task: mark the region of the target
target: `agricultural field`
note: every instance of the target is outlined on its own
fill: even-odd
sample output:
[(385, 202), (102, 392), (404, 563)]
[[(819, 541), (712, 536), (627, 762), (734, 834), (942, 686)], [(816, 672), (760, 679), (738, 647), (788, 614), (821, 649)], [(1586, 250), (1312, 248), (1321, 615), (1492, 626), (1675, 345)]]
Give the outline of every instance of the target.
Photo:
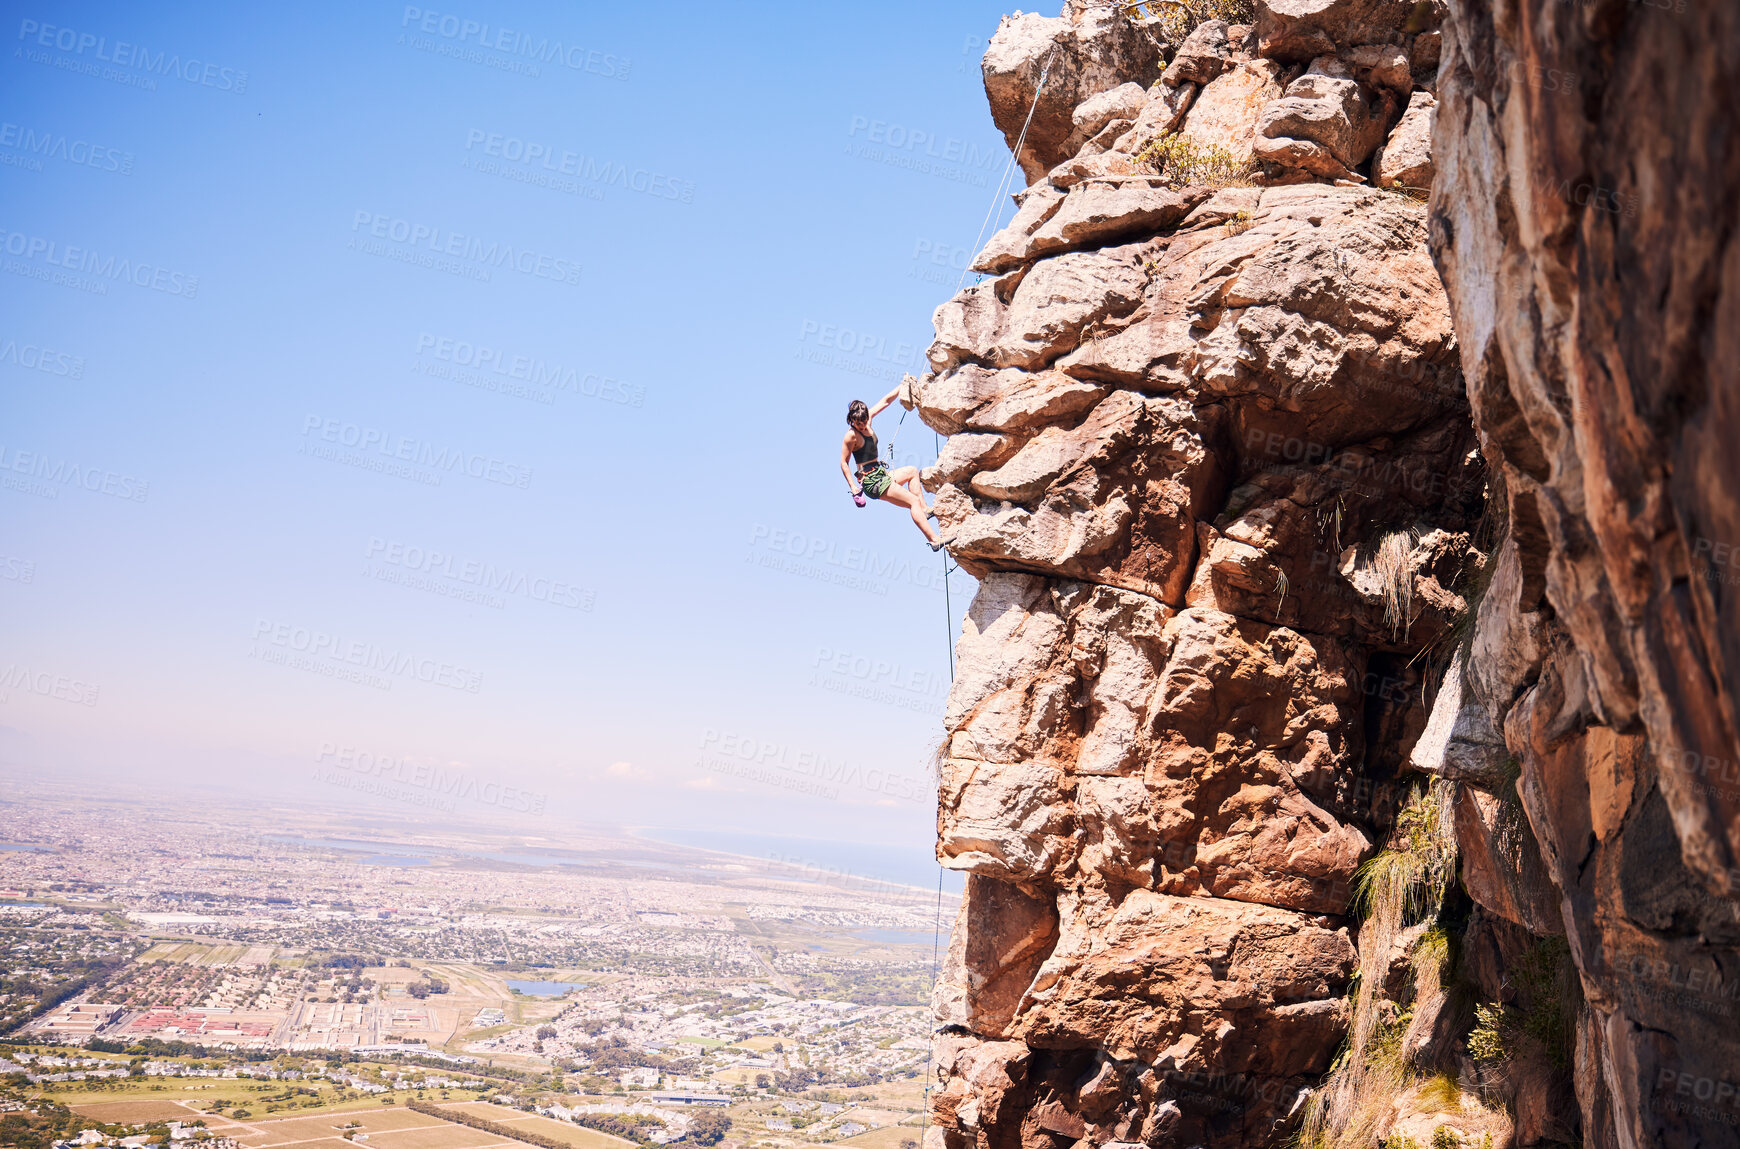
[(462, 1111), (473, 1116), (511, 1126), (524, 1131), (535, 1132), (563, 1141), (580, 1149), (626, 1149), (633, 1143), (604, 1133), (485, 1102), (467, 1102), (455, 1104), (443, 1104), (441, 1108)]
[[(367, 1132), (370, 1144), (397, 1145), (410, 1149), (468, 1149), (473, 1146), (496, 1144), (501, 1140), (422, 1114), (396, 1107), (381, 1107), (377, 1104), (366, 1109), (272, 1120), (240, 1119), (207, 1122), (214, 1133), (233, 1137), (250, 1149), (266, 1149), (289, 1144), (307, 1145), (331, 1138), (348, 1147), (353, 1143), (342, 1138), (346, 1131)], [(470, 1138), (460, 1137), (455, 1145), (455, 1133), (470, 1133)], [(445, 1141), (449, 1144), (422, 1143)], [(423, 1141), (407, 1141), (418, 1137)]]
[(903, 1125), (877, 1128), (834, 1143), (835, 1145), (852, 1146), (861, 1149), (917, 1149), (924, 1131), (916, 1125)]
[[(178, 1117), (191, 1113), (209, 1119), (220, 1114), (219, 1101), (224, 1111), (248, 1110), (252, 1121), (302, 1114), (336, 1113), (381, 1107), (388, 1094), (360, 1095), (324, 1082), (305, 1082), (301, 1088), (314, 1090), (314, 1096), (301, 1095), (289, 1100), (267, 1101), (262, 1099), (283, 1097), (281, 1084), (222, 1079), (201, 1081), (178, 1078), (134, 1078), (96, 1088), (73, 1082), (55, 1084), (46, 1095), (82, 1114), (117, 1121), (153, 1120), (157, 1118), (104, 1117), (104, 1107), (124, 1106), (173, 1107)], [(408, 1090), (391, 1094), (399, 1104), (413, 1095)]]
[(467, 1149), (487, 1145), (514, 1144), (510, 1139), (461, 1125), (431, 1119), (430, 1125), (369, 1134), (369, 1144), (387, 1149)]
[(68, 1104), (74, 1112), (108, 1123), (126, 1124), (178, 1120), (188, 1120), (201, 1116), (201, 1111), (171, 1100), (125, 1100), (79, 1103), (63, 1097), (56, 1099)]
[[(346, 1134), (367, 1133), (369, 1145), (389, 1149), (485, 1149), (495, 1145), (516, 1149), (521, 1143), (399, 1106), (384, 1106), (376, 1099), (358, 1106), (331, 1108), (315, 1113), (281, 1117), (235, 1117), (207, 1112), (169, 1100), (108, 1101), (75, 1105), (74, 1112), (106, 1122), (133, 1124), (173, 1120), (203, 1120), (214, 1134), (233, 1138), (248, 1149), (273, 1149), (294, 1144), (299, 1149), (324, 1146), (354, 1149)], [(629, 1143), (594, 1131), (500, 1107), (467, 1103), (453, 1107), (564, 1141), (578, 1149), (624, 1149)]]
[(170, 939), (156, 941), (137, 959), (139, 963), (167, 962), (218, 968), (233, 966), (265, 968), (271, 964), (276, 947), (228, 943), (211, 943)]

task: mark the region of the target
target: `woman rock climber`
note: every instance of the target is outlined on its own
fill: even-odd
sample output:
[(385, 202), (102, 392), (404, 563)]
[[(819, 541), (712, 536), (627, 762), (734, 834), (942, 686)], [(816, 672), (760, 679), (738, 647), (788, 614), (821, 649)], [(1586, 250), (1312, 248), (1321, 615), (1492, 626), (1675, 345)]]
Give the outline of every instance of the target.
[[(898, 386), (870, 409), (862, 400), (852, 400), (847, 412), (848, 432), (844, 435), (840, 457), (840, 467), (856, 504), (861, 507), (866, 505), (865, 495), (906, 508), (934, 552), (943, 548), (944, 542), (927, 520), (935, 515), (927, 506), (917, 467), (905, 466), (891, 471), (879, 457), (879, 443), (871, 425), (874, 418), (890, 406), (901, 393)], [(848, 464), (849, 459), (856, 463), (856, 473)]]

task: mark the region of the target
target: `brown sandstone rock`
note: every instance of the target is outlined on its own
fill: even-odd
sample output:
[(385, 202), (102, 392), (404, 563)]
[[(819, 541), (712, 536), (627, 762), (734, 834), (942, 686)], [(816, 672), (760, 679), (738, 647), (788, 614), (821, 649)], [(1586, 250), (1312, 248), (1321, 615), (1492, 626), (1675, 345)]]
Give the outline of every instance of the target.
[[(1356, 866), (1376, 848), (1376, 806), (1365, 770), (1394, 771), (1426, 717), (1409, 678), (1373, 666), (1443, 635), (1462, 602), (1455, 588), (1483, 560), (1467, 546), (1482, 483), (1459, 398), (1447, 313), (1425, 254), (1421, 211), (1394, 196), (1318, 185), (1179, 195), (1200, 214), (1175, 213), (1139, 242), (1048, 256), (1034, 241), (1047, 228), (1061, 235), (1072, 202), (1104, 202), (1106, 219), (1141, 210), (1152, 189), (1082, 182), (1081, 161), (1065, 163), (1074, 181), (1057, 206), (1036, 208), (994, 244), (1002, 274), (939, 308), (931, 371), (914, 389), (920, 415), (955, 438), (928, 477), (956, 560), (983, 580), (961, 636), (940, 772), (938, 857), (1027, 905), (1055, 904), (1058, 938), (1036, 973), (1028, 918), (964, 917), (937, 1000), (939, 1019), (985, 1038), (1018, 1039), (1035, 1056), (1009, 1123), (986, 1127), (981, 1106), (939, 1118), (984, 1145), (1034, 1139), (1264, 1144), (1332, 1054), (1346, 1023), (1339, 997), (1353, 959), (1344, 919)], [(1215, 973), (1224, 946), (1262, 966), (1262, 976)], [(1243, 1081), (1232, 1094), (1170, 1082), (1166, 1075)], [(1400, 617), (1385, 617), (1393, 577), (1406, 588)], [(1295, 982), (1261, 953), (1301, 958)], [(1392, 574), (1373, 573), (1382, 547), (1398, 556)], [(1130, 1069), (1076, 1060), (1088, 1048)], [(1367, 724), (1387, 741), (1368, 750)]]
[[(1466, 967), (1478, 1000), (1535, 1010), (1526, 964), (1549, 943), (1569, 948), (1567, 1066), (1534, 1048), (1497, 1076), (1464, 1053), (1473, 1001), (1445, 992), (1418, 1003), (1404, 1045), (1416, 1058), (1509, 1091), (1521, 1141), (1581, 1137), (1592, 1146), (1713, 1142), (1729, 1131), (1678, 1102), (1740, 1057), (1734, 1027), (1740, 803), (1732, 680), (1740, 632), (1726, 584), (1740, 528), (1735, 421), (1726, 225), (1736, 173), (1716, 94), (1740, 15), (1706, 7), (1677, 26), (1636, 5), (1458, 4), (1443, 35), (1441, 5), (1403, 0), (1263, 0), (1253, 30), (1203, 26), (1166, 69), (1105, 13), (1008, 21), (985, 65), (998, 123), (1012, 141), (1054, 36), (1064, 43), (1057, 100), (1040, 100), (1019, 214), (975, 262), (995, 277), (942, 305), (919, 413), (953, 439), (926, 478), (960, 564), (983, 581), (962, 636), (941, 764), (938, 855), (973, 882), (939, 996), (941, 1092), (927, 1149), (1276, 1145), (1337, 1049), (1356, 923), (1343, 916), (1354, 867), (1393, 835), (1394, 790), (1431, 774), (1454, 782)], [(1196, 148), (1273, 161), (1254, 178), (1291, 186), (1166, 190), (1137, 157), (1174, 129)], [(1398, 195), (1325, 184), (1360, 177), (1432, 190), (1433, 213)], [(1436, 1129), (1404, 1090), (1391, 1132)], [(1391, 995), (1406, 995), (1406, 949), (1378, 961)]]
[(1383, 141), (1389, 118), (1389, 104), (1358, 83), (1334, 55), (1314, 59), (1306, 73), (1288, 84), (1282, 97), (1265, 105), (1257, 121), (1253, 152), (1261, 160), (1299, 168), (1326, 179), (1347, 179)]
[(1223, 150), (1236, 161), (1248, 160), (1252, 153), (1255, 124), (1259, 110), (1282, 93), (1278, 79), (1281, 69), (1270, 60), (1261, 59), (1235, 64), (1201, 89), (1183, 118), (1180, 134), (1198, 148)]
[(1729, 226), (1740, 172), (1721, 87), (1740, 39), (1740, 12), (1723, 4), (1657, 12), (1608, 3), (1586, 11), (1535, 0), (1510, 8), (1466, 0), (1452, 4), (1436, 73), (1432, 244), (1452, 302), (1477, 428), (1508, 493), (1501, 605), (1481, 612), (1469, 665), (1470, 691), (1493, 708), (1521, 770), (1520, 795), (1551, 875), (1589, 1011), (1579, 1020), (1573, 1068), (1585, 1145), (1716, 1144), (1733, 1139), (1732, 1121), (1694, 1096), (1730, 1079), (1740, 1053), (1728, 992), (1740, 967), (1733, 898), (1740, 893), (1740, 789), (1721, 776), (1740, 756), (1740, 610), (1714, 554), (1740, 531), (1740, 413), (1731, 365), (1740, 297)]
[[(1063, 17), (1047, 18), (1031, 12), (1003, 19), (982, 60), (984, 84), (994, 120), (1012, 149), (1031, 113), (1031, 124), (1018, 162), (1030, 184), (1074, 153), (1070, 146), (1075, 127), (1071, 116), (1088, 99), (1130, 82), (1146, 87), (1157, 79), (1162, 62), (1158, 45), (1146, 32), (1112, 8), (1073, 9)], [(1049, 60), (1049, 69), (1043, 89), (1039, 90), (1039, 77)]]
[(1064, 147), (1077, 153), (1085, 143), (1095, 137), (1110, 125), (1121, 121), (1123, 126), (1116, 134), (1128, 128), (1141, 113), (1147, 102), (1146, 88), (1141, 84), (1131, 82), (1123, 84), (1092, 97), (1077, 106), (1071, 116), (1072, 130), (1070, 140)]
[(1207, 84), (1219, 76), (1231, 62), (1231, 52), (1228, 42), (1228, 26), (1225, 21), (1213, 19), (1203, 22), (1190, 32), (1163, 74), (1162, 79), (1165, 84), (1175, 88), (1184, 83)]
[(1435, 174), (1431, 150), (1431, 139), (1436, 113), (1436, 102), (1428, 92), (1414, 92), (1406, 110), (1373, 160), (1373, 176), (1380, 186), (1398, 186), (1430, 192)]
[(1261, 55), (1281, 61), (1304, 61), (1336, 51), (1338, 47), (1390, 42), (1400, 30), (1418, 31), (1410, 26), (1419, 18), (1414, 0), (1258, 0), (1256, 27)]

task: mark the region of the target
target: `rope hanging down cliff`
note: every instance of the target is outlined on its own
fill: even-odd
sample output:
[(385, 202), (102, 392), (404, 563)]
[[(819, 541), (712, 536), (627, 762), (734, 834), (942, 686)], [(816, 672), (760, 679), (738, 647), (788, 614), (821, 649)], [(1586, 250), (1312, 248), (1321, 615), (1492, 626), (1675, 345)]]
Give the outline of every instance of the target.
[[(1032, 102), (1020, 133), (995, 190), (985, 218), (970, 250), (977, 253), (984, 239), (985, 231), (1003, 196), (1026, 138), (1051, 67), (1061, 42), (1056, 40), (1041, 67)], [(947, 552), (943, 551), (945, 605), (945, 646), (948, 652), (951, 688), (954, 681), (956, 671), (952, 636), (952, 599), (948, 577), (954, 572), (949, 568)], [(936, 904), (933, 922), (933, 948), (931, 976), (931, 996), (933, 1001), (937, 979), (943, 882), (945, 870), (940, 864)], [(934, 1038), (936, 1032), (933, 1028), (933, 1042), (927, 1050), (925, 1085), (921, 1099), (921, 1111), (928, 1119), (929, 1111), (928, 1098), (933, 1084)], [(954, 294), (959, 294), (970, 266), (963, 268)], [(890, 445), (891, 454), (906, 412), (904, 408), (902, 416)], [(932, 429), (937, 453), (940, 457), (940, 434)]]
[[(1035, 113), (1052, 64), (1062, 42), (1054, 39), (1053, 45), (1041, 67), (1032, 102), (1016, 142), (995, 189), (985, 218), (970, 250), (977, 253), (985, 237), (985, 231), (994, 213), (998, 212), (999, 204), (1004, 195), (1012, 172), (1015, 168)], [(960, 292), (971, 264), (963, 267), (961, 274), (957, 281), (956, 294)]]

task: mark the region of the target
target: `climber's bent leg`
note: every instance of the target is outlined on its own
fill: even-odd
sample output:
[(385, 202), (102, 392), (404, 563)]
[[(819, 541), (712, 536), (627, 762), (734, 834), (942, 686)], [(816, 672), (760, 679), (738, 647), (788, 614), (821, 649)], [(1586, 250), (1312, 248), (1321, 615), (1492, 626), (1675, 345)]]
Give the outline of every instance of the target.
[(938, 537), (930, 526), (922, 498), (917, 497), (903, 486), (891, 484), (881, 499), (907, 509), (914, 521), (930, 543), (938, 542)]
[(913, 495), (928, 517), (931, 513), (925, 501), (925, 492), (921, 483), (919, 468), (907, 465), (894, 471), (890, 477), (893, 483), (906, 489)]

